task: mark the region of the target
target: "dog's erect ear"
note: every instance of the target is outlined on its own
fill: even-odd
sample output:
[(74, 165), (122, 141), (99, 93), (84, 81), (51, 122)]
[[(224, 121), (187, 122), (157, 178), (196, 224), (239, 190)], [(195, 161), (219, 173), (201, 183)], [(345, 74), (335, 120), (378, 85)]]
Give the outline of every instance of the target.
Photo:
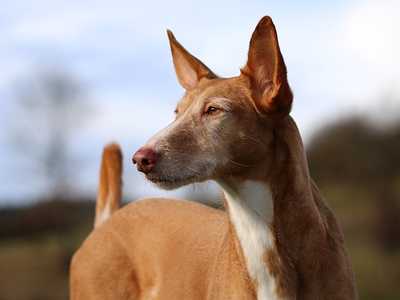
[(199, 60), (188, 52), (175, 38), (173, 34), (170, 30), (167, 30), (169, 40), (172, 54), (173, 61), (177, 77), (182, 87), (187, 90), (193, 89), (197, 85), (201, 78), (216, 78), (217, 76), (205, 65)]
[(252, 94), (257, 106), (262, 112), (273, 113), (286, 114), (290, 112), (292, 100), (293, 97), (287, 79), (287, 75), (286, 68), (279, 46), (275, 27), (270, 17), (264, 16), (259, 22), (251, 38), (248, 55), (248, 60), (246, 66), (241, 70), (242, 74), (250, 79)]

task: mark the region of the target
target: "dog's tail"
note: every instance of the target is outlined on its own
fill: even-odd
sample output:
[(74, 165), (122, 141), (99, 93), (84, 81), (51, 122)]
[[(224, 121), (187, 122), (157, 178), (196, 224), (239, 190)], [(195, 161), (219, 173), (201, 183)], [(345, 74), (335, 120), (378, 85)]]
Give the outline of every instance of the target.
[(98, 192), (96, 204), (95, 224), (94, 225), (95, 228), (99, 226), (107, 220), (112, 214), (115, 211), (119, 208), (122, 194), (122, 153), (118, 144), (113, 143), (105, 146), (103, 152), (101, 164), (100, 173)]

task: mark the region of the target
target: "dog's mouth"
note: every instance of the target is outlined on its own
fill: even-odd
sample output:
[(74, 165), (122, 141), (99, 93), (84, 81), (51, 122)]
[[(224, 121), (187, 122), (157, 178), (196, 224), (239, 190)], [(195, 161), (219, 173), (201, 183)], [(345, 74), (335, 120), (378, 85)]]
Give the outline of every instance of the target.
[(174, 189), (185, 185), (199, 181), (197, 177), (196, 176), (180, 177), (168, 177), (155, 174), (151, 173), (149, 173), (145, 175), (147, 179), (159, 187), (168, 190)]

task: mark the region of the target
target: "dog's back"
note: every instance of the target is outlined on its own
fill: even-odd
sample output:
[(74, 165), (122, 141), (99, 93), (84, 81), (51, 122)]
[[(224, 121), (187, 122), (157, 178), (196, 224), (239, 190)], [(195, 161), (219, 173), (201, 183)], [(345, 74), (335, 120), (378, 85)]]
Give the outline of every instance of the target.
[(92, 232), (74, 256), (71, 264), (70, 285), (71, 300), (84, 299), (204, 299), (255, 299), (247, 274), (243, 272), (244, 260), (236, 254), (235, 245), (229, 233), (230, 228), (227, 215), (224, 211), (187, 201), (158, 198), (139, 200), (117, 211), (109, 220)]

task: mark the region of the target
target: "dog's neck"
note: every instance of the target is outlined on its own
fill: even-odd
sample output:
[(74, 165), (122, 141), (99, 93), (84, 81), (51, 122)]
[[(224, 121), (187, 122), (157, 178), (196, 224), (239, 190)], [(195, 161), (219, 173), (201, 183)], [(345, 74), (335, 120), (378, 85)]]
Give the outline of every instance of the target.
[[(268, 180), (272, 193), (274, 211), (273, 222), (274, 231), (279, 232), (278, 243), (286, 243), (286, 247), (290, 244), (289, 254), (292, 256), (298, 255), (297, 248), (302, 246), (306, 241), (302, 238), (309, 234), (309, 230), (318, 230), (324, 228), (319, 210), (314, 197), (312, 183), (309, 173), (308, 165), (304, 149), (300, 135), (295, 123), (290, 117), (276, 130), (274, 158)], [(298, 252), (304, 254), (304, 251)]]
[[(292, 119), (288, 118), (280, 127), (275, 137), (274, 146), (274, 159), (271, 167), (273, 171), (265, 170), (256, 173), (265, 174), (265, 177), (244, 179), (232, 177), (218, 181), (224, 192), (228, 213), (244, 256), (249, 275), (255, 283), (257, 299), (282, 299), (282, 279), (275, 276), (268, 265), (266, 257), (267, 253), (274, 253), (278, 255), (282, 247), (289, 248), (293, 245), (294, 250), (301, 246), (301, 235), (294, 238), (291, 234), (298, 224), (318, 221), (318, 212), (313, 198), (309, 173), (303, 146), (296, 126)], [(282, 249), (292, 257), (292, 249)], [(267, 168), (262, 163), (257, 168)], [(280, 236), (278, 241), (277, 231)]]

